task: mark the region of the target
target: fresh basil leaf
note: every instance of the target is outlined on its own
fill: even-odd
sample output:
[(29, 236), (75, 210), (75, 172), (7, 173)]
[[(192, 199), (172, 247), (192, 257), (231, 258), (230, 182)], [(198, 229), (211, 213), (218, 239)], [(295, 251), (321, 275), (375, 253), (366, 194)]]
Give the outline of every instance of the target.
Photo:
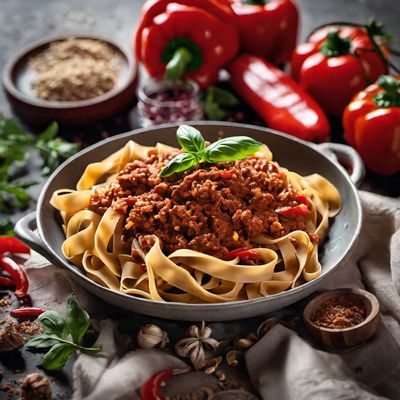
[(187, 152), (200, 152), (204, 149), (205, 145), (205, 141), (200, 132), (196, 129), (190, 126), (186, 125), (180, 125), (177, 130), (177, 140), (181, 147)]
[(259, 148), (263, 144), (249, 137), (245, 136), (237, 136), (235, 137), (230, 137), (222, 139), (212, 144), (206, 148), (203, 152), (203, 159), (206, 161), (211, 163), (227, 161), (233, 161), (242, 159), (255, 153)]
[(57, 335), (51, 334), (43, 334), (41, 335), (33, 338), (29, 340), (26, 344), (27, 347), (31, 349), (38, 349), (49, 348), (56, 344), (60, 343), (59, 337)]
[(73, 294), (68, 297), (67, 315), (66, 322), (70, 333), (74, 343), (79, 344), (89, 327), (91, 322), (90, 318), (87, 312), (82, 309), (76, 295)]
[(47, 311), (40, 315), (38, 319), (42, 326), (42, 327), (47, 334), (53, 334), (57, 335), (62, 338), (64, 333), (66, 329), (66, 321), (63, 315), (55, 311)]
[(42, 367), (49, 370), (54, 370), (64, 368), (65, 364), (69, 358), (76, 350), (76, 346), (66, 343), (58, 343), (53, 346), (46, 354), (42, 362)]
[(198, 164), (198, 159), (196, 155), (191, 153), (182, 153), (173, 158), (161, 171), (159, 175), (162, 177), (166, 177), (171, 175), (175, 173), (181, 172), (189, 169)]

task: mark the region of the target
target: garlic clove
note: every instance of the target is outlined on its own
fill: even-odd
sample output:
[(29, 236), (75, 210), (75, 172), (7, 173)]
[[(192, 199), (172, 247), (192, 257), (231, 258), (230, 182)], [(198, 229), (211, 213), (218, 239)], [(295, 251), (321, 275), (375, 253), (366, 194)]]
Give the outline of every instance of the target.
[(138, 333), (137, 338), (137, 342), (138, 346), (144, 349), (149, 349), (157, 347), (161, 347), (162, 348), (166, 346), (169, 342), (168, 336), (166, 332), (156, 325), (152, 324), (148, 324), (141, 327)]

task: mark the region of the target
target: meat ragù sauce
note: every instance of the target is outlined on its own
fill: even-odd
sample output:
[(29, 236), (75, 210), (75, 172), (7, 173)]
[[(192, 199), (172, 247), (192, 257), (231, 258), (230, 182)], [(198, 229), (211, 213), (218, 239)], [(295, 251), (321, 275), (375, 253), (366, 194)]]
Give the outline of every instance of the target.
[[(296, 230), (306, 231), (314, 243), (318, 243), (318, 236), (311, 232), (307, 232), (306, 223), (308, 215), (284, 215), (276, 211), (283, 208), (301, 206), (299, 198), (304, 197), (289, 184), (285, 176), (285, 170), (280, 168), (276, 162), (252, 156), (239, 161), (213, 164), (202, 164), (197, 168), (166, 178), (159, 177), (160, 170), (179, 152), (175, 151), (162, 155), (153, 154), (146, 160), (136, 160), (130, 163), (106, 186), (99, 189), (92, 195), (90, 208), (97, 213), (102, 214), (110, 207), (125, 216), (123, 241), (131, 245), (135, 238), (144, 252), (148, 251), (154, 243), (154, 234), (160, 239), (163, 251), (168, 254), (180, 249), (190, 249), (214, 256), (224, 260), (232, 259), (230, 252), (236, 249), (260, 247), (251, 240), (260, 233), (272, 238), (278, 238)], [(136, 247), (132, 245), (132, 256), (136, 259), (138, 254)]]

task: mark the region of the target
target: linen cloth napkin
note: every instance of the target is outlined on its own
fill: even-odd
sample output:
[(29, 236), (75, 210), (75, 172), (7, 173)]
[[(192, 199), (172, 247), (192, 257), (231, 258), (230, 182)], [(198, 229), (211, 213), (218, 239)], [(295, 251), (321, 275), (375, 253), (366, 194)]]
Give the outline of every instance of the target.
[[(326, 399), (400, 399), (400, 204), (398, 200), (360, 191), (364, 215), (363, 227), (358, 245), (350, 257), (329, 279), (324, 289), (340, 287), (356, 287), (365, 288), (377, 296), (381, 306), (382, 323), (376, 335), (365, 344), (336, 354), (318, 349), (300, 329), (299, 333), (278, 324), (263, 336), (245, 355), (248, 374), (263, 399), (295, 400)], [(80, 355), (73, 368), (74, 400), (119, 400), (139, 398), (138, 389), (154, 372), (168, 368), (184, 368), (187, 364), (172, 355), (158, 350), (148, 351), (132, 349), (129, 336), (119, 334), (116, 322), (107, 318), (110, 307), (81, 288), (62, 270), (51, 265), (36, 253), (25, 265), (31, 284), (31, 295), (35, 305), (64, 312), (67, 298), (72, 291), (77, 294), (83, 306), (95, 320), (95, 329), (100, 332), (97, 344), (103, 347), (101, 356), (95, 357)], [(255, 323), (251, 320), (209, 324), (217, 336), (227, 338)], [(193, 384), (193, 375), (182, 376), (182, 387), (190, 388)], [(141, 324), (162, 321), (139, 316), (135, 318), (138, 328)], [(164, 322), (173, 330), (182, 323)], [(211, 379), (199, 372), (196, 381)]]

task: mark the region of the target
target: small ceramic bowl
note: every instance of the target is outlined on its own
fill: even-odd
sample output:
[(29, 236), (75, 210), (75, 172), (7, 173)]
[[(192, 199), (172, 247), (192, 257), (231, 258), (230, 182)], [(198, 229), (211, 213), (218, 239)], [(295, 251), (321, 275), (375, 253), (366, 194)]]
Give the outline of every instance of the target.
[[(67, 36), (59, 36), (42, 40), (31, 44), (21, 50), (6, 64), (3, 74), (3, 87), (15, 113), (25, 121), (33, 125), (45, 125), (52, 121), (56, 121), (61, 125), (68, 126), (89, 124), (109, 117), (122, 109), (136, 98), (137, 76), (137, 65), (132, 55), (115, 43), (102, 37), (86, 35), (71, 35)], [(114, 88), (108, 92), (96, 97), (86, 100), (62, 102), (54, 101), (47, 101), (37, 97), (31, 87), (30, 82), (35, 73), (29, 65), (29, 60), (34, 56), (47, 48), (51, 43), (71, 38), (77, 38), (98, 40), (108, 44), (121, 56), (122, 64), (117, 82)]]
[[(375, 333), (380, 323), (379, 303), (376, 297), (372, 294), (362, 289), (345, 288), (325, 292), (317, 296), (308, 303), (303, 312), (303, 317), (308, 331), (312, 338), (326, 346), (335, 349), (350, 347), (358, 345), (372, 337)], [(360, 323), (348, 328), (333, 329), (320, 326), (314, 323), (311, 319), (315, 311), (319, 309), (322, 304), (339, 295), (342, 296), (363, 307), (366, 311), (366, 318)]]

